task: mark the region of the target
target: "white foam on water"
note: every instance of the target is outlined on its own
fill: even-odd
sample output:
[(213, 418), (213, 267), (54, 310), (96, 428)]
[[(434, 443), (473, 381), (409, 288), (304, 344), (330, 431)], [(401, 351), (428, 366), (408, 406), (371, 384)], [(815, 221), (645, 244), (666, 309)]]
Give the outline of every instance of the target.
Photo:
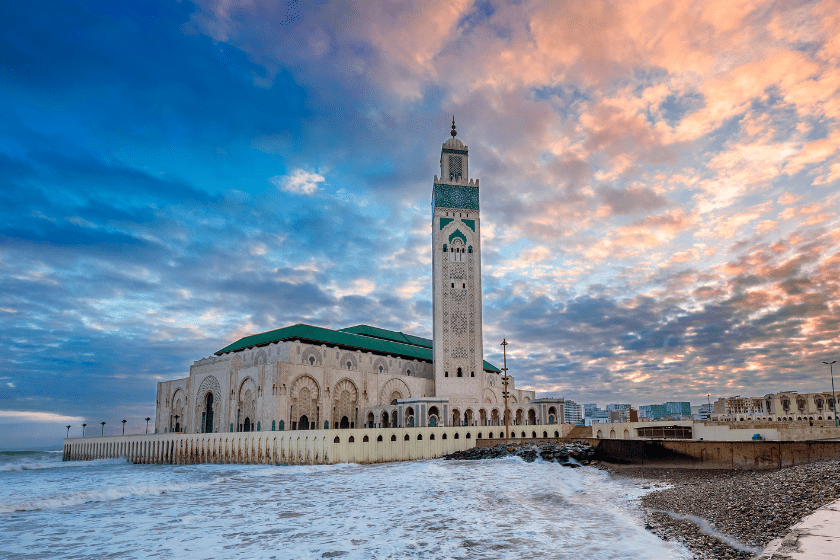
[(94, 468), (0, 473), (0, 503), (10, 505), (6, 481), (40, 507), (0, 515), (0, 551), (54, 557), (96, 558), (115, 556), (151, 558), (340, 558), (344, 559), (449, 558), (496, 558), (679, 559), (692, 557), (683, 546), (662, 542), (647, 530), (634, 502), (645, 492), (638, 483), (611, 479), (606, 473), (587, 467), (572, 469), (540, 461), (529, 463), (511, 457), (473, 462), (435, 460), (369, 465), (346, 464), (322, 466), (168, 465), (102, 465)]

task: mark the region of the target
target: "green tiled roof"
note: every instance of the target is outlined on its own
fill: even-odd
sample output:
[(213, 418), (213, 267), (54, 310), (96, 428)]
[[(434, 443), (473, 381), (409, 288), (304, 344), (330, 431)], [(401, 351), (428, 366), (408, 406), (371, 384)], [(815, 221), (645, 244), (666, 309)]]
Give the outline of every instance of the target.
[[(364, 325), (359, 325), (340, 330), (334, 330), (303, 324), (297, 324), (290, 326), (244, 337), (214, 354), (218, 355), (287, 340), (297, 340), (318, 345), (325, 344), (353, 350), (359, 350), (429, 361), (433, 359), (431, 340), (402, 333)], [(501, 370), (484, 360), (484, 370), (497, 372)]]
[(432, 340), (410, 335), (396, 331), (392, 331), (366, 325), (358, 325), (339, 330), (339, 332), (345, 332), (382, 339), (429, 348), (433, 347)]

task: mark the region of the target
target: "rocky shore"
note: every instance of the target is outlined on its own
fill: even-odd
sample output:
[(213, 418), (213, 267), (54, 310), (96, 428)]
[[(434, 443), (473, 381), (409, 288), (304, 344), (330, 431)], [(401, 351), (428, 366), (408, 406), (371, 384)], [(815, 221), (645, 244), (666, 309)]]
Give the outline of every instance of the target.
[(648, 528), (663, 539), (680, 542), (691, 549), (698, 560), (714, 559), (751, 558), (773, 539), (785, 535), (788, 529), (814, 510), (840, 498), (840, 461), (825, 461), (776, 470), (747, 471), (624, 467), (605, 469), (617, 476), (639, 479), (652, 488), (664, 487), (644, 496), (641, 505)]
[(588, 465), (593, 462), (594, 450), (590, 445), (578, 443), (564, 443), (545, 442), (537, 444), (500, 444), (490, 447), (477, 447), (457, 452), (444, 456), (445, 460), (476, 460), (498, 458), (508, 456), (517, 456), (528, 462), (534, 462), (538, 456), (544, 461), (557, 462), (564, 466), (576, 468), (582, 465)]

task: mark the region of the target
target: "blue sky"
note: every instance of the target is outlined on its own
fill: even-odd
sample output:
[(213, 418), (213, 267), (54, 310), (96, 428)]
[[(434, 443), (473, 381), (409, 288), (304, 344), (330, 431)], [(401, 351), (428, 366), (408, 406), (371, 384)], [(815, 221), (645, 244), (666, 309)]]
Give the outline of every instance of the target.
[(498, 361), (501, 338), (510, 340), (509, 365), (520, 386), (582, 402), (642, 404), (784, 390), (824, 390), (831, 384), (822, 361), (837, 358), (840, 182), (840, 22), (837, 2), (563, 2), (207, 2), (6, 3), (0, 9), (0, 328), (0, 447), (51, 445), (83, 422), (140, 431), (154, 411), (156, 381), (185, 376), (190, 364), (244, 335), (301, 322), (336, 328), (362, 323), (431, 336), (429, 205), (432, 180), (452, 114), (471, 152), (471, 173), (482, 185), (485, 358)]

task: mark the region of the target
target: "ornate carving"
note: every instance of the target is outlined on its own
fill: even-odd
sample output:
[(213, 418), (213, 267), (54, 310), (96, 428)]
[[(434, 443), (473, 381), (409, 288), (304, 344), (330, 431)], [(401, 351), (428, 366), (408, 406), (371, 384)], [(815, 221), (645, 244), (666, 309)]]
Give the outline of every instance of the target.
[(320, 391), (317, 382), (311, 377), (306, 375), (302, 375), (293, 382), (290, 392), (292, 401), (291, 410), (291, 422), (298, 422), (301, 417), (305, 415), (310, 423), (317, 421), (318, 415), (317, 404), (320, 397)]
[(216, 377), (209, 375), (203, 379), (196, 393), (195, 406), (195, 421), (194, 426), (197, 432), (201, 431), (202, 414), (206, 403), (207, 394), (212, 392), (213, 398), (213, 431), (216, 433), (220, 432), (223, 402), (220, 384)]
[(434, 206), (438, 208), (448, 208), (470, 210), (479, 210), (479, 191), (478, 187), (463, 185), (434, 184), (434, 186)]
[[(372, 368), (375, 373), (388, 373), (388, 364), (386, 360), (382, 357), (378, 357), (373, 361)], [(346, 362), (344, 365), (346, 366)]]
[(355, 411), (358, 406), (358, 391), (354, 383), (350, 380), (345, 378), (335, 385), (333, 392), (333, 405), (334, 413), (333, 422), (341, 422), (342, 418), (346, 416), (349, 422), (356, 423), (355, 415)]
[(302, 352), (301, 357), (301, 362), (305, 365), (322, 366), (322, 357), (321, 352), (314, 348), (310, 347)]
[(392, 378), (383, 385), (380, 395), (379, 405), (381, 406), (390, 404), (397, 399), (405, 399), (411, 397), (409, 389), (405, 382), (398, 378)]
[(353, 370), (357, 370), (358, 368), (357, 362), (355, 354), (349, 352), (345, 352), (340, 359), (339, 364), (341, 369)]

